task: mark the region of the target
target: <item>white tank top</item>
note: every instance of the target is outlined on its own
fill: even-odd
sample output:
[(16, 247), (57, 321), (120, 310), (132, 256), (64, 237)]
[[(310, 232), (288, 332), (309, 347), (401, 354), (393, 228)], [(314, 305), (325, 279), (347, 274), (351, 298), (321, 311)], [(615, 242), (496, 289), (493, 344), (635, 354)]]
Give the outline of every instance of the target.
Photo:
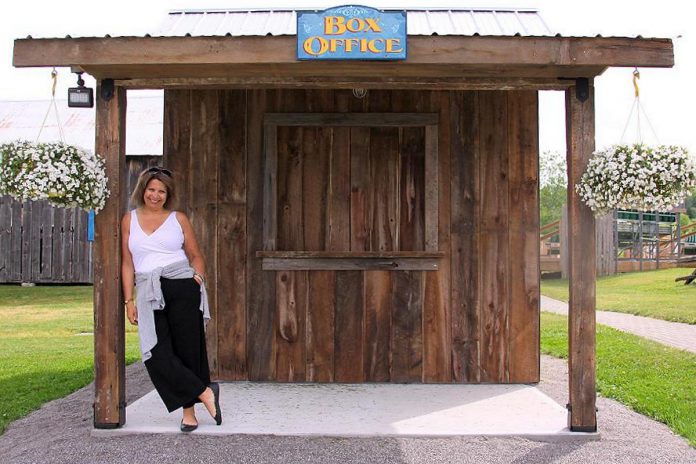
[(180, 261), (188, 259), (183, 249), (184, 237), (183, 231), (176, 217), (176, 212), (172, 211), (162, 225), (148, 236), (142, 229), (138, 221), (136, 210), (131, 210), (130, 232), (128, 244), (133, 260), (135, 273), (146, 273), (158, 268)]

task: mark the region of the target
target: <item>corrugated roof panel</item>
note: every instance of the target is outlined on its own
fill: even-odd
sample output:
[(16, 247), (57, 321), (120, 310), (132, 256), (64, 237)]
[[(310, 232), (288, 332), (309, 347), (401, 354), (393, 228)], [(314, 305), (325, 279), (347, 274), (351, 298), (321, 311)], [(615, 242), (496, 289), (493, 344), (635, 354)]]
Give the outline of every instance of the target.
[(426, 15), (421, 12), (408, 12), (407, 29), (407, 33), (410, 35), (426, 35), (430, 31), (430, 27), (427, 21)]
[(514, 13), (510, 14), (509, 12), (503, 13), (494, 12), (493, 14), (496, 21), (497, 25), (501, 28), (502, 34), (508, 36), (518, 34), (525, 35), (524, 26), (520, 22), (518, 17)]
[(472, 12), (475, 17), (477, 27), (479, 35), (502, 35), (502, 32), (492, 12), (490, 11), (476, 11)]
[[(482, 9), (422, 9), (420, 10), (407, 10), (409, 35), (525, 35), (544, 36), (552, 35), (537, 12), (533, 10), (505, 9), (490, 10)], [(239, 36), (292, 35), (296, 34), (296, 12), (287, 10), (245, 10), (235, 11), (222, 10), (218, 11), (179, 11), (171, 12), (153, 36), (182, 36), (188, 34), (195, 36), (222, 36), (226, 35)]]
[(456, 30), (461, 32), (462, 35), (473, 35), (477, 32), (477, 28), (472, 15), (468, 14), (459, 14), (450, 16)]
[(551, 31), (544, 21), (542, 16), (536, 13), (525, 11), (518, 11), (517, 16), (527, 32), (523, 35), (537, 36), (554, 35), (555, 33)]
[(241, 35), (242, 31), (242, 27), (246, 19), (246, 15), (239, 15), (227, 14), (218, 34), (223, 35), (229, 34), (233, 36), (237, 36)]
[(272, 12), (269, 16), (266, 25), (267, 34), (276, 35), (283, 35), (286, 31), (290, 31), (291, 35), (296, 33), (296, 15), (291, 12)]

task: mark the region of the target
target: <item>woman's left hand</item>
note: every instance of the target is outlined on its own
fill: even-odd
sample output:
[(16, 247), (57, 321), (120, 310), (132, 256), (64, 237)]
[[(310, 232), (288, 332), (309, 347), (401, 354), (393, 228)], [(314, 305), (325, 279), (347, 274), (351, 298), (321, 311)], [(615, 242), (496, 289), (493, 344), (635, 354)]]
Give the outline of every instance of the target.
[(196, 273), (193, 275), (194, 281), (195, 279), (199, 286), (203, 284), (203, 279), (200, 274)]

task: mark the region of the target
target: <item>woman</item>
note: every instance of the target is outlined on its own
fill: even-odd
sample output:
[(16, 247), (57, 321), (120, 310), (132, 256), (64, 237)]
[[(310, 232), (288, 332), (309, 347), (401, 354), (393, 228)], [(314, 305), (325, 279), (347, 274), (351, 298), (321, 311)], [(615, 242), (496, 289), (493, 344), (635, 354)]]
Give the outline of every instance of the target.
[[(194, 407), (195, 403), (202, 402), (217, 424), (222, 422), (219, 400), (219, 385), (210, 381), (205, 341), (204, 324), (210, 319), (204, 282), (204, 262), (190, 222), (184, 213), (171, 210), (175, 197), (174, 182), (170, 171), (160, 167), (153, 167), (141, 172), (130, 203), (137, 208), (125, 214), (122, 220), (122, 281), (127, 317), (131, 324), (138, 325), (142, 357), (153, 384), (169, 412), (184, 408), (180, 428), (182, 432), (192, 432), (198, 425)], [(138, 288), (134, 299), (134, 283)]]

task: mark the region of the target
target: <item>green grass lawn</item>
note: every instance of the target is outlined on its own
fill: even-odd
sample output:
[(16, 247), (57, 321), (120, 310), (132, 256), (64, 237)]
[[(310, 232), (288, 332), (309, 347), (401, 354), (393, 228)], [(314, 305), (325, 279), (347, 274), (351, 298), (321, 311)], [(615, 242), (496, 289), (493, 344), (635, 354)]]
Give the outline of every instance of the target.
[[(675, 277), (689, 275), (693, 269), (679, 268), (623, 274), (598, 278), (596, 287), (597, 301), (597, 309), (620, 312), (691, 324), (696, 324), (696, 284), (685, 285), (681, 282), (674, 282)], [(546, 296), (568, 302), (568, 281), (564, 279), (541, 280), (541, 293)]]
[[(601, 325), (597, 325), (597, 390), (602, 396), (615, 399), (640, 413), (666, 424), (674, 432), (686, 438), (696, 448), (696, 355), (664, 346), (655, 342)], [(567, 358), (567, 320), (565, 316), (542, 313), (541, 322), (541, 352), (557, 357)]]
[[(93, 323), (92, 300), (93, 290), (91, 286), (42, 286), (23, 288), (19, 286), (0, 285), (0, 378), (0, 434), (4, 432), (7, 424), (26, 415), (48, 401), (63, 397), (93, 381)], [(129, 364), (140, 358), (136, 329), (127, 325), (126, 357)]]

